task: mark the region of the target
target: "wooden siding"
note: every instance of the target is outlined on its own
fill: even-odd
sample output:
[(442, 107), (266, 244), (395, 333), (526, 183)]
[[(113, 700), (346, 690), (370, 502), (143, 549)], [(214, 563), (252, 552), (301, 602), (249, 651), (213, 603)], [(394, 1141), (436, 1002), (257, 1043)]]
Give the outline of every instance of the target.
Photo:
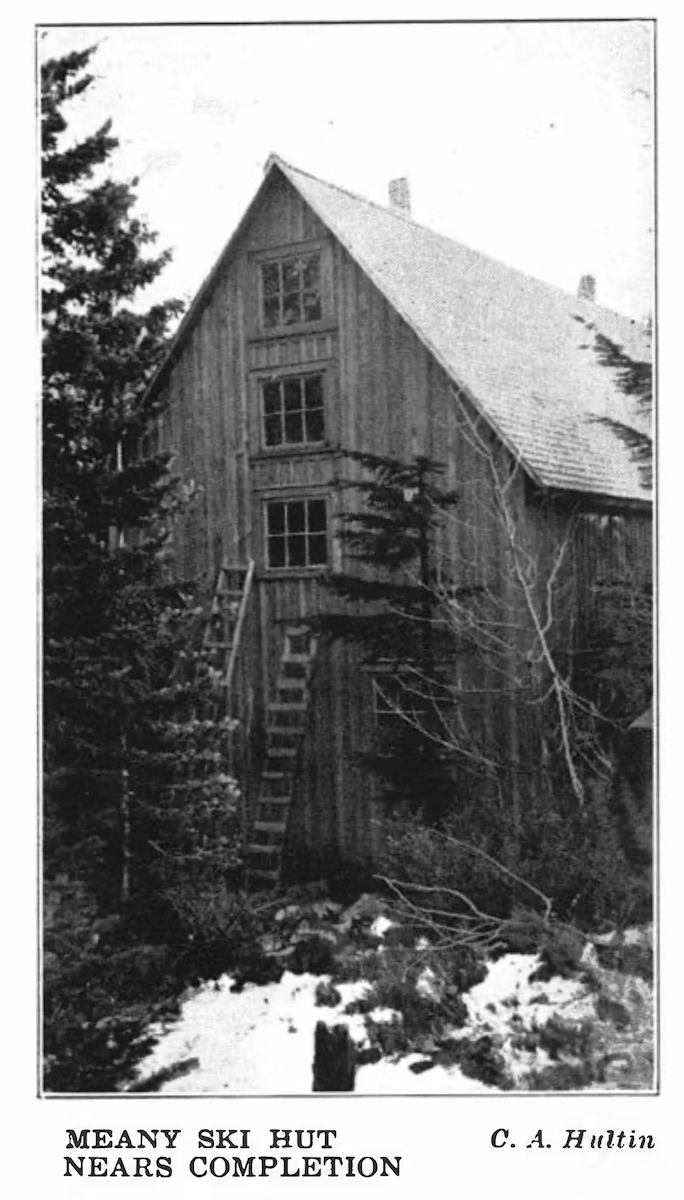
[[(464, 413), (451, 381), (417, 337), (284, 179), (275, 175), (234, 255), (219, 277), (164, 384), (168, 408), (160, 432), (161, 445), (172, 450), (191, 500), (175, 532), (176, 571), (180, 577), (210, 577), (224, 557), (235, 566), (254, 556), (257, 569), (253, 599), (235, 675), (235, 713), (239, 719), (243, 782), (250, 803), (259, 766), (264, 713), (277, 674), (285, 623), (309, 617), (333, 604), (318, 571), (269, 571), (265, 562), (264, 505), (266, 499), (329, 494), (334, 519), (333, 479), (342, 468), (341, 450), (357, 450), (408, 458), (422, 453), (445, 463), (445, 485), (462, 493), (442, 542), (443, 561), (463, 585), (485, 585), (502, 596), (511, 583), (505, 578), (506, 544), (494, 511), (487, 465), (464, 434)], [(381, 839), (379, 812), (359, 759), (370, 744), (371, 684), (352, 649), (340, 645), (320, 651), (298, 795), (292, 816), (291, 842), (322, 864), (336, 857), (367, 858), (376, 853)], [(257, 271), (265, 256), (299, 246), (316, 247), (323, 257), (323, 313), (311, 328), (267, 331), (260, 326)], [(315, 364), (325, 373), (325, 446), (264, 450), (259, 412), (261, 380), (281, 371), (309, 370)], [(472, 701), (467, 715), (480, 723), (485, 743), (503, 739), (501, 757), (517, 756), (520, 716), (486, 664), (475, 682), (482, 699)], [(510, 492), (521, 522), (530, 522), (542, 554), (550, 555), (561, 526), (560, 509), (529, 505), (522, 476)], [(588, 594), (602, 549), (587, 524), (575, 586), (577, 596)], [(331, 539), (332, 563), (340, 564), (340, 546)], [(489, 433), (485, 433), (497, 455), (506, 455)]]

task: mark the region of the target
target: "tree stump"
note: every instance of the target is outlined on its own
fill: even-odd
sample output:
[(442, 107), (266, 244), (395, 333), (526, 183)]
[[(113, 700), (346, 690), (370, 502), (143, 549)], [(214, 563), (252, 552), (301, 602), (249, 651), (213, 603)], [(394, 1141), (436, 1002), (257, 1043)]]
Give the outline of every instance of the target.
[(349, 1092), (354, 1091), (356, 1064), (356, 1050), (347, 1025), (339, 1024), (331, 1027), (322, 1021), (316, 1023), (314, 1046), (313, 1077), (313, 1092)]

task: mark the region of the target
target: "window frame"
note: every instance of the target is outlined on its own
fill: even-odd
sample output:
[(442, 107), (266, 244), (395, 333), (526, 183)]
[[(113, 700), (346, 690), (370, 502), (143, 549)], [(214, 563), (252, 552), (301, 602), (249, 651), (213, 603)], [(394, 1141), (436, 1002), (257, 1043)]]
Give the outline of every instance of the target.
[[(256, 381), (257, 401), (259, 409), (259, 441), (262, 452), (269, 454), (295, 454), (312, 450), (319, 450), (329, 444), (328, 431), (327, 377), (328, 373), (326, 367), (312, 364), (305, 367), (298, 367), (261, 374)], [(310, 378), (320, 379), (321, 401), (319, 410), (322, 421), (322, 437), (315, 440), (308, 440), (306, 436), (306, 408), (305, 381)], [(292, 381), (298, 381), (301, 387), (301, 407), (295, 411), (301, 414), (303, 437), (302, 441), (286, 441), (286, 430), (285, 385)], [(280, 412), (276, 414), (266, 414), (266, 389), (268, 385), (276, 383), (280, 386)], [(276, 415), (280, 418), (283, 441), (269, 444), (267, 437), (267, 418)]]
[(411, 677), (410, 670), (398, 671), (391, 666), (378, 663), (369, 669), (372, 694), (373, 723), (376, 739), (391, 733), (393, 727), (398, 731), (403, 724), (419, 728), (419, 718), (428, 711), (428, 703), (416, 705), (412, 713), (407, 706), (394, 705), (388, 693), (391, 688), (396, 688), (400, 695), (405, 691), (409, 696), (413, 690), (407, 684)]
[[(305, 241), (297, 243), (290, 243), (259, 252), (254, 255), (256, 276), (256, 297), (257, 303), (256, 326), (262, 337), (282, 336), (303, 331), (316, 330), (322, 327), (329, 318), (329, 290), (327, 254), (325, 244), (320, 241)], [(291, 260), (312, 258), (318, 256), (318, 282), (319, 316), (306, 318), (302, 311), (300, 319), (287, 323), (282, 320), (283, 312), (283, 297), (286, 293), (283, 288), (282, 264)], [(280, 268), (280, 286), (277, 293), (280, 297), (280, 318), (276, 324), (266, 324), (265, 299), (267, 294), (264, 284), (264, 268), (278, 264)], [(302, 286), (299, 290), (302, 298), (308, 289)]]
[[(332, 547), (331, 528), (330, 498), (328, 493), (321, 490), (308, 489), (305, 491), (293, 493), (288, 490), (288, 494), (282, 495), (275, 493), (267, 494), (262, 498), (263, 518), (263, 560), (265, 572), (270, 576), (314, 575), (328, 572), (331, 568)], [(287, 560), (282, 564), (272, 565), (270, 561), (270, 546), (273, 535), (269, 533), (269, 506), (278, 503), (286, 506), (302, 502), (306, 505), (311, 502), (322, 502), (324, 506), (325, 523), (324, 530), (311, 532), (308, 525), (308, 510), (303, 533), (307, 561), (309, 556), (308, 541), (310, 537), (323, 535), (325, 539), (325, 561), (321, 563), (312, 563), (308, 561), (298, 564)], [(286, 527), (283, 536), (287, 557), (288, 536), (292, 536), (293, 532)], [(298, 531), (293, 531), (296, 537)]]

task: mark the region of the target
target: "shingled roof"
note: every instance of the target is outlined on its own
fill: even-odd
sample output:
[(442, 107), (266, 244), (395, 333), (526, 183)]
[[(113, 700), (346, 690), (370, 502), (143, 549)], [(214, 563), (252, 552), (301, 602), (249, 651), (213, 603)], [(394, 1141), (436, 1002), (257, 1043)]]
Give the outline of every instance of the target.
[[(638, 359), (649, 357), (645, 328), (637, 322), (530, 277), (421, 226), (405, 214), (385, 208), (314, 177), (273, 156), (267, 165), (264, 187), (275, 170), (281, 172), (436, 357), (460, 391), (468, 395), (535, 482), (545, 487), (631, 500), (650, 498), (631, 453), (611, 428), (596, 422), (596, 417), (609, 416), (629, 424), (639, 423), (633, 402), (616, 389), (612, 372), (598, 363), (585, 322), (590, 323)], [(244, 221), (216, 267), (230, 254)], [(197, 300), (212, 285), (213, 272)], [(191, 311), (177, 334), (181, 337)]]

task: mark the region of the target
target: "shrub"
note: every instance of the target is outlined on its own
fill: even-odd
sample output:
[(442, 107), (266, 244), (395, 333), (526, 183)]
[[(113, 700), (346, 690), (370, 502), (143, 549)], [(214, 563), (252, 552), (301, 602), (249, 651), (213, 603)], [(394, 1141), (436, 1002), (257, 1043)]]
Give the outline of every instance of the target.
[(85, 886), (60, 876), (45, 883), (43, 1010), (44, 1089), (49, 1092), (113, 1092), (132, 1077), (135, 1066), (155, 1042), (149, 1030), (153, 1020), (177, 1011), (183, 988), (220, 975), (241, 957), (256, 972), (255, 956), (265, 959), (257, 944), (267, 912), (272, 910), (275, 901), (242, 896), (220, 887), (191, 895), (178, 890), (157, 898), (147, 908), (144, 896), (133, 899), (120, 915), (99, 916), (96, 902)]
[(177, 990), (174, 969), (166, 949), (158, 946), (122, 944), (122, 924), (117, 917), (98, 918), (94, 901), (83, 885), (75, 884), (61, 877), (46, 884), (44, 930), (43, 1022), (44, 1084), (45, 1091), (86, 1092), (113, 1090), (151, 1046), (153, 1039), (146, 1033), (156, 1002), (171, 1006)]
[[(453, 918), (463, 914), (471, 920), (475, 909), (494, 918), (508, 919), (521, 909), (537, 914), (537, 921), (548, 915), (545, 898), (551, 902), (554, 917), (589, 928), (611, 923), (623, 926), (648, 920), (651, 915), (651, 882), (648, 872), (637, 872), (625, 853), (618, 821), (611, 808), (605, 785), (590, 787), (585, 804), (580, 806), (574, 796), (562, 792), (560, 785), (551, 802), (548, 796), (527, 798), (522, 829), (514, 833), (493, 811), (476, 834), (456, 815), (434, 830), (415, 820), (395, 821), (390, 830), (381, 873), (397, 882), (406, 896), (419, 908), (424, 932), (453, 925)], [(526, 920), (518, 931), (524, 942), (528, 935), (536, 951), (534, 925)]]

